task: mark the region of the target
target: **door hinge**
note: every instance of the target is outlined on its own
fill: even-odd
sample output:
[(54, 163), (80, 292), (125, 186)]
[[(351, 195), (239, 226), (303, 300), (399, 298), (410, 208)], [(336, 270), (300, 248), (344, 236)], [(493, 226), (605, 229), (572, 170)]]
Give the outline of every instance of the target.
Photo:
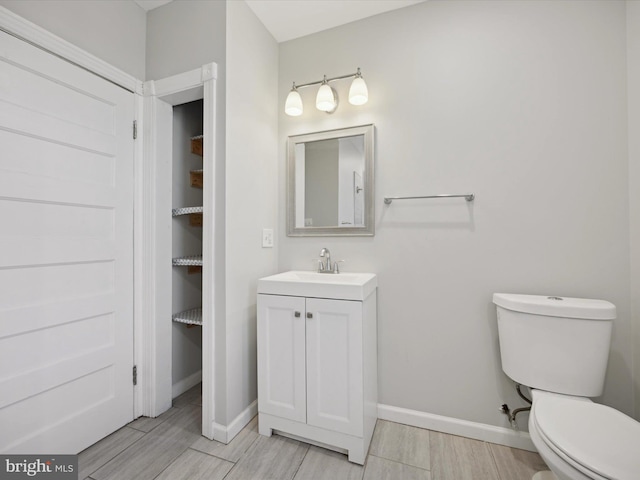
[(134, 120), (133, 123), (133, 139), (137, 139), (137, 120)]
[(133, 368), (132, 372), (133, 376), (133, 384), (134, 386), (137, 385), (137, 366), (134, 365)]

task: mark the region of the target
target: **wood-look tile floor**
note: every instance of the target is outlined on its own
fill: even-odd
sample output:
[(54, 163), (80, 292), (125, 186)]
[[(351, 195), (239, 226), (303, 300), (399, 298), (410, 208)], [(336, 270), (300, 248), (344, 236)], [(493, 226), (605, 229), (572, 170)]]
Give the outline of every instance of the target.
[(200, 436), (201, 420), (201, 387), (197, 386), (174, 400), (173, 408), (154, 419), (144, 417), (136, 420), (82, 452), (79, 456), (80, 479), (105, 480), (374, 480), (529, 480), (536, 471), (547, 469), (539, 454), (380, 420), (378, 421), (365, 467), (350, 463), (344, 455), (279, 436), (265, 437), (258, 434), (256, 417), (227, 445)]

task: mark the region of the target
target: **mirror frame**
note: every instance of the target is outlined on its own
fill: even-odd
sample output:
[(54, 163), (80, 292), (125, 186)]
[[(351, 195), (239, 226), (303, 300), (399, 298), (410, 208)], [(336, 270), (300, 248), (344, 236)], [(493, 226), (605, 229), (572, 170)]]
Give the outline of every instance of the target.
[[(287, 236), (373, 236), (375, 231), (374, 196), (374, 124), (360, 126), (289, 136), (287, 150), (288, 154), (287, 171)], [(295, 194), (296, 163), (295, 154), (295, 145), (301, 143), (355, 136), (364, 134), (364, 156), (365, 163), (363, 179), (364, 191), (364, 226), (341, 227), (337, 226), (309, 227), (296, 227), (295, 222), (296, 215)]]

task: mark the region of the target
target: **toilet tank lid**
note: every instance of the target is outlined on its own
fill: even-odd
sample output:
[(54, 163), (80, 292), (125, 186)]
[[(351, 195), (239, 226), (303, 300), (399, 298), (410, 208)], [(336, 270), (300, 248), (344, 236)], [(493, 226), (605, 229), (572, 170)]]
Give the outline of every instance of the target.
[(526, 313), (549, 316), (581, 319), (600, 320), (612, 320), (616, 318), (616, 307), (612, 303), (602, 300), (564, 297), (495, 293), (493, 296), (493, 303), (505, 309)]

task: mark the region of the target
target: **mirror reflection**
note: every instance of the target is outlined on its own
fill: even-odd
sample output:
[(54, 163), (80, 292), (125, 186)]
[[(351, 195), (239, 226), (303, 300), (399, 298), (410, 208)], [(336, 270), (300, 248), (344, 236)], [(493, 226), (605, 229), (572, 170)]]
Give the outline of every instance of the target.
[(373, 187), (373, 125), (289, 137), (289, 189), (288, 193), (289, 235), (373, 235), (373, 191), (369, 192)]
[(296, 202), (296, 227), (323, 227), (338, 226), (342, 228), (350, 226), (364, 226), (364, 185), (363, 181), (364, 167), (364, 134), (348, 137), (300, 143), (296, 145), (296, 170), (300, 175), (300, 182), (296, 184), (298, 197), (300, 201)]

